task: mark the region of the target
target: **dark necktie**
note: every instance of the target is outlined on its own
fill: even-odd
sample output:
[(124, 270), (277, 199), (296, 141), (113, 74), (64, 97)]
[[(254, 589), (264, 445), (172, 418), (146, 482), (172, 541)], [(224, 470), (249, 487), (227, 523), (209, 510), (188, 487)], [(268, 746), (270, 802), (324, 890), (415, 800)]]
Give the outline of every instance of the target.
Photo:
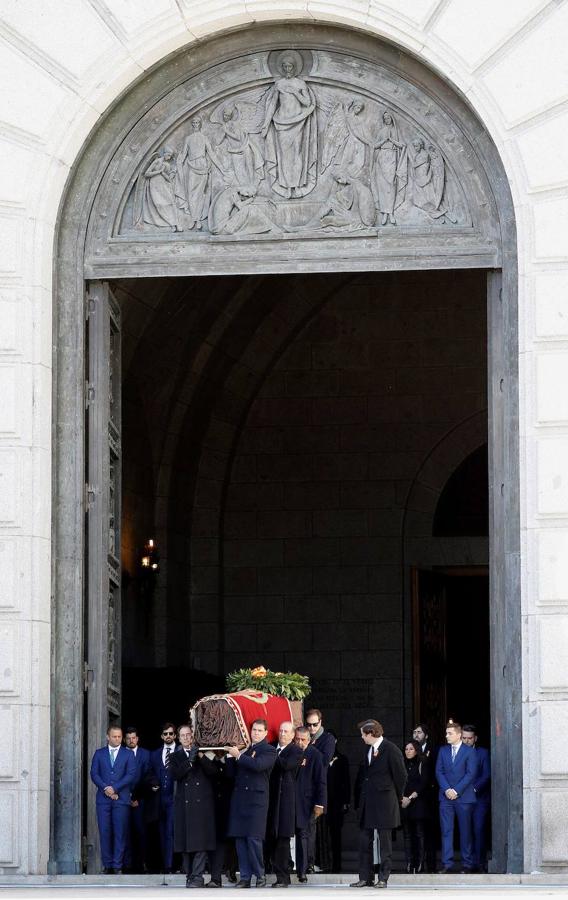
[(170, 756), (171, 752), (171, 748), (167, 746), (166, 750), (165, 767), (169, 766)]

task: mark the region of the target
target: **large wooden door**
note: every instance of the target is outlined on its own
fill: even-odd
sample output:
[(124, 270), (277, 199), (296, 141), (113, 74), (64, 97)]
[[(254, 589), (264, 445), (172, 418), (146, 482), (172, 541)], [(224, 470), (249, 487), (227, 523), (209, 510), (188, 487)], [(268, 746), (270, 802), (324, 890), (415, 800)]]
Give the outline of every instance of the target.
[[(120, 715), (121, 699), (121, 574), (120, 551), (121, 485), (121, 351), (120, 310), (107, 282), (90, 282), (87, 291), (87, 325), (86, 404), (87, 408), (86, 461), (86, 620), (85, 624), (86, 762), (88, 768), (94, 750), (103, 744), (108, 724)], [(88, 872), (98, 871), (100, 858), (95, 811), (95, 786), (87, 785), (87, 802), (85, 855)]]
[(414, 718), (430, 725), (432, 739), (443, 741), (447, 717), (451, 716), (462, 722), (475, 723), (484, 743), (489, 740), (490, 722), (490, 701), (489, 678), (490, 663), (489, 630), (489, 589), (487, 568), (482, 566), (472, 567), (455, 566), (437, 570), (412, 569), (413, 656)]
[(426, 722), (430, 726), (432, 735), (442, 735), (444, 731), (447, 703), (446, 658), (446, 599), (445, 576), (433, 571), (413, 569), (412, 574), (413, 594), (413, 657), (414, 717), (416, 721)]

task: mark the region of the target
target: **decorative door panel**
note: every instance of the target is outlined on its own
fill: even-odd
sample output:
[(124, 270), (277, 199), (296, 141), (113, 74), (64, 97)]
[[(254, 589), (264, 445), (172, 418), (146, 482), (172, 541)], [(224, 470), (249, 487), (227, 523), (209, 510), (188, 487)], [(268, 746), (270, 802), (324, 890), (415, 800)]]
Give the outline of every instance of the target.
[[(87, 595), (85, 607), (86, 623), (85, 682), (86, 692), (87, 764), (95, 749), (103, 744), (108, 723), (120, 715), (121, 695), (121, 593), (120, 532), (121, 510), (121, 353), (120, 310), (107, 282), (97, 281), (88, 284), (86, 303), (87, 326), (86, 381), (87, 430), (86, 439), (86, 575)], [(86, 834), (87, 838), (86, 852), (88, 871), (97, 871), (98, 838), (94, 805), (94, 791), (88, 790)]]

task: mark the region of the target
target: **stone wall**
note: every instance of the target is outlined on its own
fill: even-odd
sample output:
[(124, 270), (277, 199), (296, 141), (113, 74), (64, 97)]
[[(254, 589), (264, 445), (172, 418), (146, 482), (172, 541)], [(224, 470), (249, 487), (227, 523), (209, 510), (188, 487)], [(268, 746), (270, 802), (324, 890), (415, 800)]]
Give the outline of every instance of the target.
[[(0, 671), (7, 673), (0, 687), (4, 720), (0, 775), (0, 866), (6, 871), (45, 872), (48, 858), (50, 760), (27, 736), (50, 732), (49, 678), (51, 611), (51, 471), (52, 277), (55, 222), (65, 183), (87, 137), (106, 109), (145, 70), (176, 49), (229, 28), (242, 27), (259, 19), (337, 22), (382, 36), (419, 55), (467, 98), (495, 140), (511, 184), (518, 224), (521, 406), (522, 594), (525, 647), (523, 676), (525, 769), (525, 869), (568, 867), (568, 770), (547, 756), (568, 708), (568, 678), (561, 636), (568, 632), (568, 495), (565, 489), (568, 413), (562, 389), (568, 378), (567, 272), (568, 170), (562, 148), (567, 125), (565, 49), (568, 15), (566, 5), (528, 0), (513, 5), (461, 0), (422, 0), (411, 5), (394, 0), (345, 0), (213, 0), (125, 4), (117, 0), (42, 3), (4, 3), (0, 23), (1, 51), (8, 89), (3, 92), (0, 113), (0, 149), (4, 163), (0, 180), (0, 365), (3, 401), (0, 411), (0, 437), (2, 593), (0, 611), (3, 641)], [(81, 545), (79, 526), (57, 536), (59, 554)], [(57, 428), (73, 434), (73, 421), (58, 421)], [(74, 573), (74, 590), (81, 592), (81, 572)], [(66, 460), (55, 460), (64, 471)]]
[[(326, 707), (326, 720), (356, 757), (359, 742), (353, 725), (364, 716), (377, 715), (394, 741), (404, 739), (404, 648), (410, 645), (408, 623), (404, 634), (403, 520), (414, 479), (434, 447), (486, 408), (485, 275), (475, 271), (359, 276), (322, 307), (284, 352), (252, 405), (236, 449), (228, 487), (223, 529), (224, 667), (259, 664), (308, 673), (313, 681), (313, 702)], [(431, 512), (409, 510), (411, 532), (432, 534)], [(425, 565), (440, 562), (431, 541), (421, 561)], [(208, 649), (200, 629), (192, 645), (195, 653)], [(472, 562), (457, 552), (453, 564)], [(415, 520), (421, 516), (422, 533)]]

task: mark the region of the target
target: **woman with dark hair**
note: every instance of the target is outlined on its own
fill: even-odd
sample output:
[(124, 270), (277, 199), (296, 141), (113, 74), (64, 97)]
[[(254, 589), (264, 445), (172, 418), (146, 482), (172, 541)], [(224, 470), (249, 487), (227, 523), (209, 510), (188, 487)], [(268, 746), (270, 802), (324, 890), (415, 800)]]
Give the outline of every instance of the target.
[(412, 739), (407, 742), (404, 748), (405, 764), (408, 776), (401, 803), (402, 811), (401, 817), (403, 829), (407, 872), (419, 873), (424, 870), (425, 840), (425, 821), (429, 818), (428, 797), (428, 790), (430, 783), (429, 760), (422, 752), (421, 744), (416, 740)]

